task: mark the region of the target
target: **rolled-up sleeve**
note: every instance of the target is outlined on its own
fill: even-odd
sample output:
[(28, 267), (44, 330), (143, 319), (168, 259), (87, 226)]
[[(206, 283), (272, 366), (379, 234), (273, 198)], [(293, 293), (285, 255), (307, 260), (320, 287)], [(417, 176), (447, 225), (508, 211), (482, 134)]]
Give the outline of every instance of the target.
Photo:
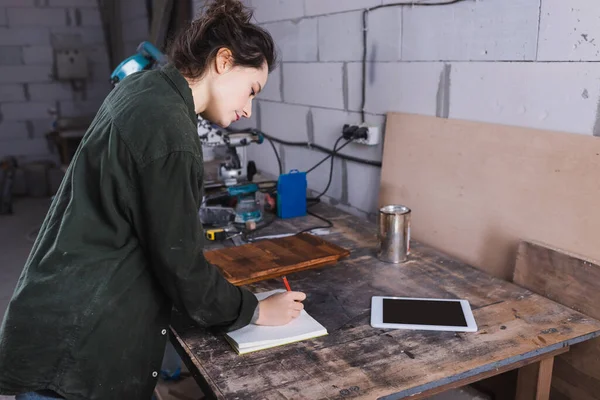
[(203, 252), (204, 241), (202, 226), (197, 213), (201, 198), (200, 180), (202, 175), (202, 166), (193, 154), (186, 152), (174, 152), (146, 164), (139, 172), (139, 191), (142, 221), (140, 221), (141, 242), (148, 257), (149, 264), (158, 280), (177, 308), (188, 315), (200, 326), (216, 326), (226, 331), (238, 329), (250, 323), (258, 304), (256, 297), (246, 289), (234, 286), (225, 279), (219, 269), (206, 261)]

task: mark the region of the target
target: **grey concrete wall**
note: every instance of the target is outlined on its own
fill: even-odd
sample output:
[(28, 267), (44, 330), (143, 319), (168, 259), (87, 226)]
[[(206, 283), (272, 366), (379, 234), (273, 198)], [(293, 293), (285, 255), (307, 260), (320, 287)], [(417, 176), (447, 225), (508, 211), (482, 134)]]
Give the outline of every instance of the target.
[[(110, 71), (101, 19), (96, 0), (0, 0), (0, 156), (13, 155), (24, 161), (35, 159), (58, 159), (55, 149), (46, 142), (45, 135), (50, 129), (53, 119), (48, 110), (55, 110), (63, 117), (93, 116), (112, 87), (109, 83)], [(63, 48), (79, 49), (86, 54), (90, 75), (82, 89), (76, 89), (68, 82), (60, 82), (55, 79), (54, 51)], [(144, 0), (128, 0), (121, 2), (124, 37), (124, 46), (127, 56), (131, 55), (140, 41), (146, 38), (148, 29), (144, 20), (146, 16)]]
[[(405, 6), (375, 10), (369, 15), (368, 72), (366, 108), (368, 121), (384, 125), (386, 112), (394, 111), (565, 131), (577, 134), (600, 134), (598, 103), (600, 95), (600, 8), (596, 0), (480, 0), (468, 1), (449, 6), (419, 7)], [(242, 122), (241, 126), (255, 126), (274, 136), (295, 141), (312, 141), (332, 147), (344, 123), (358, 122), (361, 102), (362, 8), (394, 2), (386, 0), (248, 0), (255, 9), (255, 20), (272, 33), (282, 53), (282, 65), (271, 76), (264, 92), (259, 97), (252, 120)], [(377, 168), (336, 160), (333, 186), (328, 193), (335, 204), (361, 216), (370, 216), (376, 210), (380, 172)], [(279, 147), (285, 158), (285, 168), (305, 170), (322, 157), (321, 153), (295, 148)], [(270, 145), (251, 146), (249, 153), (262, 170), (275, 174), (277, 165)], [(342, 152), (369, 159), (381, 160), (382, 146), (375, 149), (352, 144)], [(329, 167), (323, 166), (308, 176), (309, 187), (317, 191), (325, 187)]]

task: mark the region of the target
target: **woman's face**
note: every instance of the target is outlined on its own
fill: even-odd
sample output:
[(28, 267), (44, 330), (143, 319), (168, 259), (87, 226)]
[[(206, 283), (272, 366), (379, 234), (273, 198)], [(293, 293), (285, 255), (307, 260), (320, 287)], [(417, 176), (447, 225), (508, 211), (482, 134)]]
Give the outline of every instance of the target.
[(201, 113), (202, 117), (224, 128), (243, 117), (250, 118), (252, 113), (252, 101), (265, 85), (268, 78), (268, 68), (265, 62), (260, 69), (237, 66), (233, 66), (231, 55), (228, 49), (222, 49), (217, 55), (209, 87), (209, 101), (205, 110)]

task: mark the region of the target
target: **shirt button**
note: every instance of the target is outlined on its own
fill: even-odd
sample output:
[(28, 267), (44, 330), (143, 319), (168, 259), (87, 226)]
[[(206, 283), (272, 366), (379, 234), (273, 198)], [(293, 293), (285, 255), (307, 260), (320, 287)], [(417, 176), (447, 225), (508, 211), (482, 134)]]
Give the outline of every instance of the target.
[(158, 375), (158, 374), (155, 370), (152, 374), (152, 375), (155, 379)]
[(161, 332), (162, 335), (166, 335), (167, 331), (166, 329), (163, 329)]

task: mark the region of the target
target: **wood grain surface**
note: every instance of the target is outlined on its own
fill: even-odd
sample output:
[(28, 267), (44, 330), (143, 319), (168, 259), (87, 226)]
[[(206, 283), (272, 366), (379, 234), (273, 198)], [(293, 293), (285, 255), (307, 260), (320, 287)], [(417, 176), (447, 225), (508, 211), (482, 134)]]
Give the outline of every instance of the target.
[(287, 237), (263, 240), (236, 247), (206, 251), (205, 256), (209, 262), (219, 267), (227, 279), (235, 285), (244, 285), (262, 280), (274, 278), (300, 271), (335, 264), (339, 259), (349, 255), (349, 251), (326, 241), (319, 237), (306, 233), (301, 233), (297, 235)]
[[(593, 318), (600, 319), (600, 263), (588, 259), (537, 243), (521, 242), (519, 247), (514, 275), (514, 282), (530, 290)], [(573, 346), (572, 351), (557, 358), (555, 363), (552, 384), (552, 397), (559, 399), (600, 400), (600, 338)]]
[[(485, 377), (552, 356), (572, 345), (600, 335), (600, 322), (530, 291), (466, 265), (415, 241), (409, 261), (400, 265), (385, 264), (375, 259), (376, 241), (376, 226), (325, 205), (318, 205), (314, 211), (333, 221), (334, 227), (327, 240), (350, 251), (351, 255), (334, 266), (287, 275), (292, 288), (306, 292), (305, 310), (328, 329), (328, 336), (241, 356), (237, 355), (223, 337), (208, 330), (196, 327), (180, 314), (175, 315), (172, 324), (172, 340), (207, 395), (221, 399), (377, 399), (398, 399), (413, 396), (425, 397), (442, 389), (468, 383), (474, 378)], [(375, 329), (370, 326), (370, 300), (375, 295), (468, 299), (480, 331), (474, 333), (431, 332)], [(316, 220), (309, 218), (273, 223), (272, 232), (285, 232), (314, 224)], [(279, 280), (267, 280), (248, 286), (255, 292), (283, 287)]]

